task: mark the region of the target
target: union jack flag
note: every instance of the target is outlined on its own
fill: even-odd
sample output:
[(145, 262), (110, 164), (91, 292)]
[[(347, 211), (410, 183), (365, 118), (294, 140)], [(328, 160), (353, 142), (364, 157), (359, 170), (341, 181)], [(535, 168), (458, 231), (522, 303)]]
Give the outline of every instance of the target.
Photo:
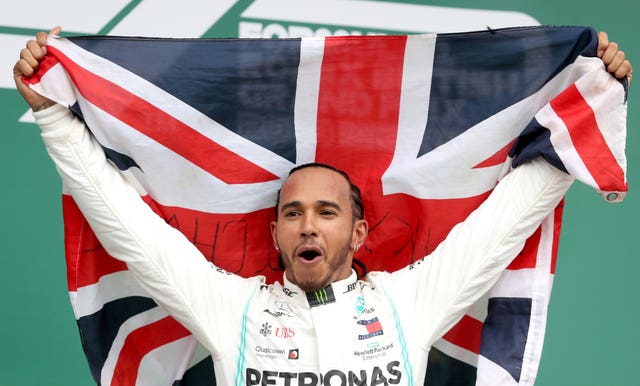
[[(217, 266), (244, 276), (265, 275), (270, 282), (282, 276), (269, 234), (276, 190), (292, 166), (312, 161), (329, 163), (350, 173), (362, 190), (371, 234), (356, 256), (370, 270), (396, 270), (425, 256), (487, 196), (507, 169), (542, 154), (549, 162), (596, 189), (609, 201), (621, 201), (627, 189), (624, 147), (626, 119), (626, 83), (610, 76), (596, 55), (597, 39), (594, 30), (578, 27), (530, 27), (455, 34), (404, 36), (337, 37), (272, 40), (250, 39), (164, 39), (97, 37), (50, 38), (47, 57), (38, 75), (28, 80), (36, 90), (66, 105), (83, 118), (113, 162), (159, 215), (186, 235)], [(157, 306), (132, 278), (125, 265), (105, 253), (69, 196), (63, 194), (69, 291), (89, 366), (98, 385), (211, 385), (215, 376), (210, 358), (187, 331)], [(562, 215), (561, 206), (546, 219), (496, 285), (432, 350), (426, 382), (430, 385), (533, 385), (540, 358)]]

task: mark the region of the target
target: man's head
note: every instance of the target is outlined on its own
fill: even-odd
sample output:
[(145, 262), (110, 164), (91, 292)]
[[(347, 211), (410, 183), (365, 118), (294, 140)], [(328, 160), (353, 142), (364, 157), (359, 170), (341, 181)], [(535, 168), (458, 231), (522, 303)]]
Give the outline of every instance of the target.
[(300, 166), (292, 170), (279, 191), (276, 209), (276, 221), (270, 225), (274, 243), (279, 252), (285, 267), (285, 273), (288, 279), (306, 291), (313, 291), (324, 287), (334, 281), (349, 277), (354, 253), (365, 240), (369, 227), (363, 217), (364, 213), (359, 189), (353, 184), (345, 173), (325, 164), (312, 163)]

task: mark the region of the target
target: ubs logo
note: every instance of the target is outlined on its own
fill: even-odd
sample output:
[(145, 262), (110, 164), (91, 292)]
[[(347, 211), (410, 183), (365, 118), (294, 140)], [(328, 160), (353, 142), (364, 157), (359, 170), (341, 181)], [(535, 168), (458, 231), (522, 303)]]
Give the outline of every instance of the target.
[(295, 332), (293, 328), (282, 327), (278, 327), (275, 331), (274, 335), (279, 338), (286, 339), (291, 338), (295, 336)]
[(259, 333), (265, 337), (272, 335), (277, 338), (286, 339), (293, 338), (295, 335), (295, 330), (290, 327), (275, 327), (275, 331), (270, 323), (263, 323)]

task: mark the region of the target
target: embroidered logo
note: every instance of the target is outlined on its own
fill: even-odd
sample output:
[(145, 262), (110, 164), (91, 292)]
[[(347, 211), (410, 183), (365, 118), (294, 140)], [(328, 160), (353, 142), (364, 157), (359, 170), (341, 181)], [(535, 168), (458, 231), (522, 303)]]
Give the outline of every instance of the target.
[(266, 337), (272, 333), (271, 326), (269, 323), (264, 323), (262, 326), (262, 327), (259, 332), (264, 336)]
[(363, 313), (365, 306), (365, 302), (363, 297), (362, 296), (358, 296), (357, 301), (356, 299), (355, 311), (357, 315), (359, 315)]
[(366, 334), (362, 334), (358, 335), (358, 339), (363, 340), (368, 339), (372, 337), (383, 335), (383, 330), (380, 322), (376, 316), (372, 319), (368, 320), (358, 320), (356, 323), (365, 327), (366, 331)]
[(312, 292), (307, 292), (306, 295), (310, 307), (315, 307), (335, 302), (336, 300), (333, 290), (333, 287), (330, 285), (322, 289)]

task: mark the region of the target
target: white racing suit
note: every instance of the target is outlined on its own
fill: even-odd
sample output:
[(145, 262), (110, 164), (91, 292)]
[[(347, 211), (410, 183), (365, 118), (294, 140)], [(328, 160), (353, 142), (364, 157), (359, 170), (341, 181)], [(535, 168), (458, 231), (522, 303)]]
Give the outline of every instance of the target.
[(463, 316), (465, 310), (488, 290), (546, 216), (560, 201), (574, 179), (539, 160), (522, 165), (505, 176), (487, 200), (462, 223), (455, 227), (433, 253), (422, 260), (395, 273), (371, 272), (365, 281), (357, 281), (355, 274), (316, 293), (307, 294), (289, 281), (267, 285), (262, 277), (244, 278), (225, 272), (208, 262), (184, 236), (152, 212), (136, 191), (106, 159), (102, 150), (81, 121), (75, 118), (63, 107), (58, 105), (35, 114), (48, 150), (66, 186), (109, 254), (125, 262), (147, 292), (175, 318), (191, 331), (212, 355), (218, 385), (423, 385), (429, 347)]

